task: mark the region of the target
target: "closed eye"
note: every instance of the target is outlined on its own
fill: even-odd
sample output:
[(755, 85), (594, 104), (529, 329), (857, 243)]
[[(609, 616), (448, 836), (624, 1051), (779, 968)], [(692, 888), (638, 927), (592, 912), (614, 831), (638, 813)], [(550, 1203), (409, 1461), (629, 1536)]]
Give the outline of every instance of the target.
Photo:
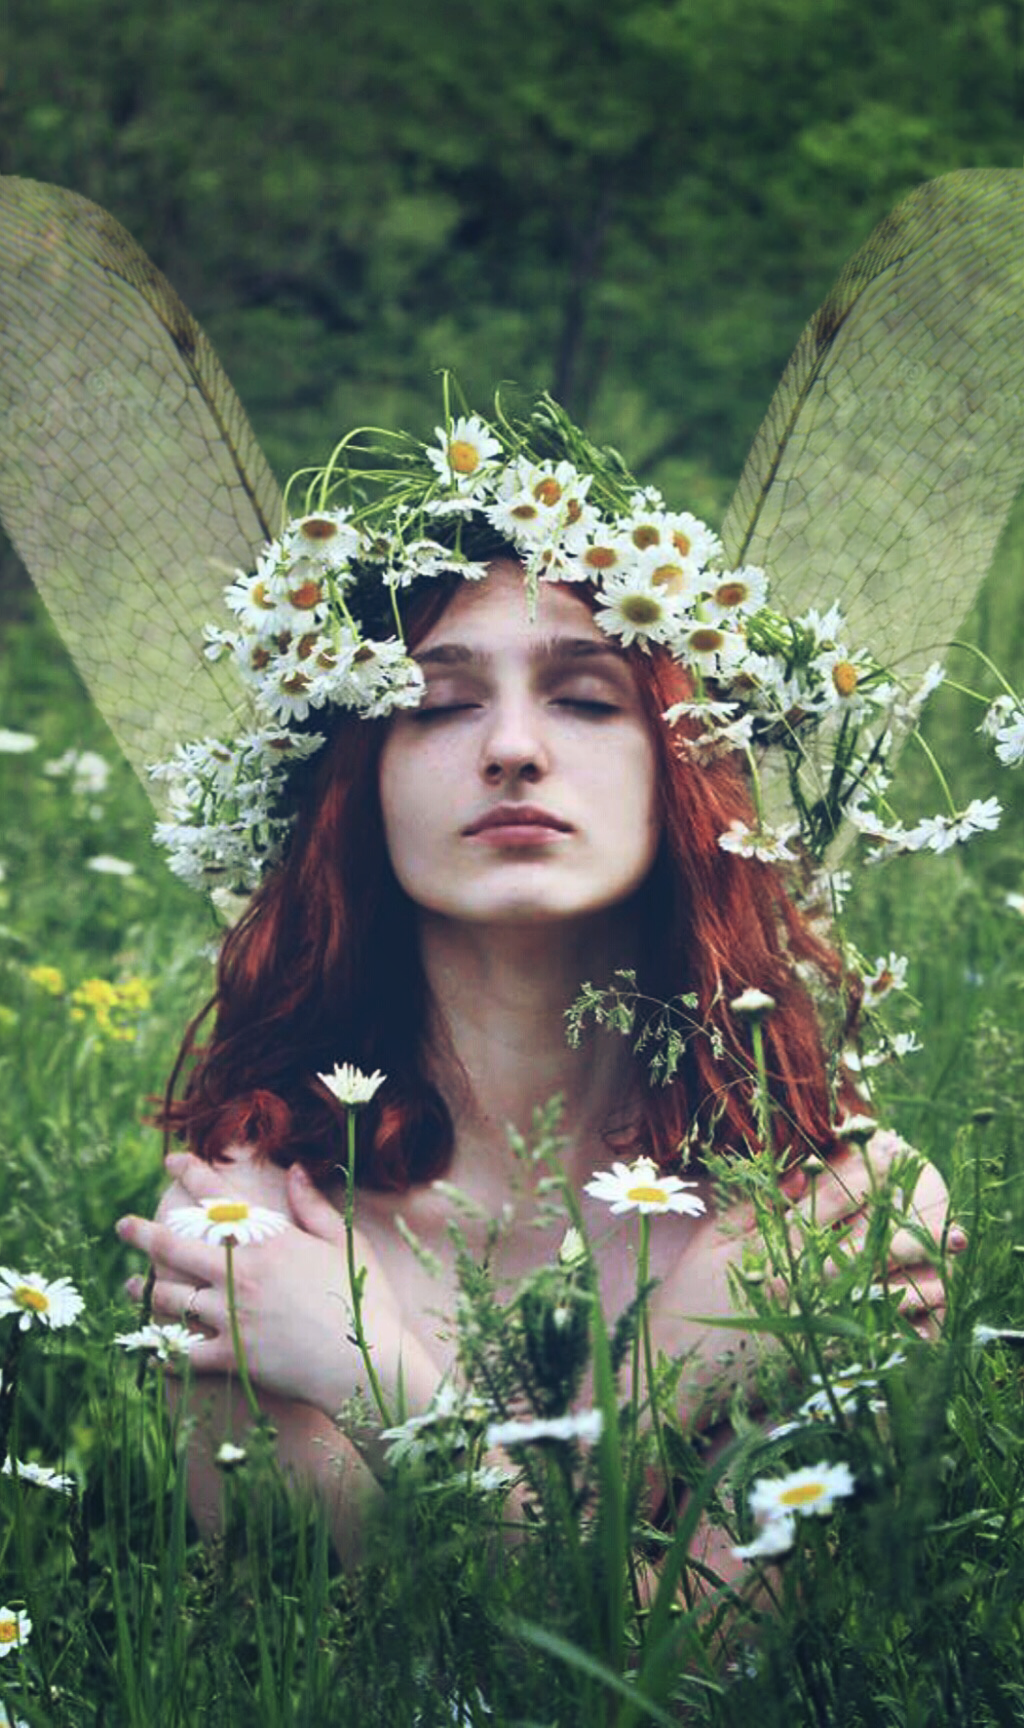
[(566, 707), (589, 714), (595, 718), (617, 714), (621, 711), (618, 705), (590, 699), (572, 698), (557, 698), (553, 706)]
[(483, 705), (476, 703), (461, 703), (444, 705), (435, 704), (429, 707), (420, 707), (408, 710), (405, 717), (416, 721), (427, 722), (480, 708)]

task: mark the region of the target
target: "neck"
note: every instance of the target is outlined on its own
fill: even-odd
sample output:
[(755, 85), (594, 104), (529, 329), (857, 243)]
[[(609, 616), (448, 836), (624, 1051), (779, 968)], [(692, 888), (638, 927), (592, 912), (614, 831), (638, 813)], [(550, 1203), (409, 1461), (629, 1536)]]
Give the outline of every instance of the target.
[(629, 1042), (606, 1031), (587, 1032), (576, 1050), (567, 1046), (565, 1014), (586, 979), (604, 985), (617, 967), (636, 963), (632, 921), (619, 914), (574, 924), (546, 924), (500, 928), (456, 922), (424, 914), (421, 921), (421, 952), (434, 1007), (429, 1039), (434, 1077), (451, 1111), (456, 1135), (450, 1180), (482, 1198), (508, 1186), (514, 1169), (506, 1131), (509, 1123), (528, 1137), (534, 1109), (558, 1093), (564, 1100), (562, 1131), (569, 1139), (564, 1156), (573, 1179), (587, 1180), (601, 1154), (601, 1136), (610, 1118), (620, 1123), (632, 1089)]

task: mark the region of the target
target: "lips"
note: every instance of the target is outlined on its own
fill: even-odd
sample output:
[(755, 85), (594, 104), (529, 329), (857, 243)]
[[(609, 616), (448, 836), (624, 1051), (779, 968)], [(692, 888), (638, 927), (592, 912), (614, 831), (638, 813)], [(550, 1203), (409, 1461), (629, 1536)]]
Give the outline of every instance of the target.
[(505, 803), (491, 809), (463, 830), (464, 835), (471, 836), (495, 828), (517, 828), (534, 826), (569, 833), (571, 825), (540, 807), (510, 803)]

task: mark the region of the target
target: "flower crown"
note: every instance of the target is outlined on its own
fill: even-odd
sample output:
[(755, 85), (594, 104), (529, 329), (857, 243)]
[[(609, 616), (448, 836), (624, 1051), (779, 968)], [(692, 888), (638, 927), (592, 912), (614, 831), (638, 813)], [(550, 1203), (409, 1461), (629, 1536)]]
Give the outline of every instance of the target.
[[(325, 468), (293, 476), (285, 499), (302, 503), (249, 573), (239, 572), (224, 593), (234, 628), (207, 625), (204, 651), (212, 660), (231, 659), (251, 697), (255, 724), (232, 740), (188, 742), (150, 773), (168, 782), (170, 818), (155, 829), (175, 873), (194, 885), (249, 892), (281, 854), (292, 819), (287, 796), (291, 771), (325, 744), (314, 717), (342, 708), (372, 720), (420, 704), (425, 682), (403, 639), (401, 597), (413, 584), (441, 577), (479, 580), (494, 557), (513, 551), (523, 566), (525, 595), (532, 608), (542, 581), (588, 583), (596, 600), (595, 624), (625, 648), (665, 647), (692, 674), (693, 696), (664, 715), (698, 763), (737, 750), (748, 758), (758, 811), (767, 766), (773, 757), (783, 766), (794, 820), (780, 827), (734, 822), (718, 841), (725, 850), (766, 861), (794, 860), (799, 846), (819, 863), (845, 818), (874, 841), (873, 858), (928, 847), (938, 852), (999, 821), (998, 800), (981, 800), (908, 829), (892, 821), (885, 799), (894, 737), (916, 726), (924, 701), (944, 676), (936, 664), (912, 693), (902, 689), (866, 651), (848, 647), (838, 606), (792, 619), (770, 609), (765, 571), (753, 566), (727, 569), (720, 539), (697, 516), (668, 510), (658, 490), (637, 484), (615, 451), (594, 447), (550, 397), (541, 394), (520, 418), (507, 413), (499, 396), (492, 421), (450, 411), (450, 380), (445, 376), (445, 415), (432, 447), (404, 434), (362, 428), (340, 441)], [(1024, 710), (1007, 686), (983, 722), (1005, 763), (1024, 758)]]

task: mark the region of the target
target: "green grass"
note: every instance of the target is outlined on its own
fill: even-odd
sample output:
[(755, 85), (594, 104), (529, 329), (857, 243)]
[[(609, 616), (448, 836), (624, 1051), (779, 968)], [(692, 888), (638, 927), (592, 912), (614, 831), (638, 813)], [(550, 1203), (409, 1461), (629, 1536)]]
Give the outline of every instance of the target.
[[(1013, 1343), (975, 1344), (974, 1325), (1024, 1326), (1024, 1175), (1018, 1114), (1024, 1074), (1024, 918), (1005, 899), (1024, 888), (1019, 779), (993, 772), (981, 746), (941, 710), (937, 723), (966, 798), (996, 790), (1011, 809), (1001, 832), (954, 856), (862, 872), (847, 927), (864, 953), (908, 953), (911, 989), (897, 1003), (897, 1022), (918, 1031), (925, 1048), (899, 1069), (879, 1071), (882, 1113), (946, 1172), (971, 1240), (953, 1275), (945, 1341), (927, 1348), (904, 1336), (905, 1363), (885, 1376), (881, 1408), (771, 1442), (737, 1409), (738, 1448), (717, 1475), (666, 1412), (666, 1439), (675, 1467), (742, 1540), (750, 1537), (743, 1485), (797, 1464), (845, 1458), (859, 1488), (831, 1521), (807, 1519), (791, 1559), (767, 1573), (777, 1606), (733, 1605), (725, 1657), (712, 1640), (718, 1609), (670, 1610), (668, 1586), (653, 1614), (639, 1613), (629, 1585), (641, 1551), (683, 1576), (688, 1527), (672, 1541), (643, 1528), (635, 1503), (631, 1417), (617, 1410), (610, 1365), (629, 1337), (595, 1331), (606, 1438), (590, 1451), (556, 1444), (527, 1458), (534, 1525), (518, 1547), (503, 1544), (500, 1505), (439, 1456), (397, 1476), (364, 1573), (342, 1576), (314, 1511), (275, 1492), (272, 1456), (255, 1447), (242, 1472), (224, 1478), (230, 1514), (224, 1540), (204, 1548), (187, 1520), (180, 1458), (187, 1436), (168, 1419), (159, 1369), (137, 1386), (135, 1361), (112, 1349), (111, 1336), (135, 1322), (120, 1286), (131, 1267), (111, 1227), (122, 1211), (150, 1211), (161, 1186), (158, 1134), (143, 1125), (148, 1099), (161, 1091), (185, 1020), (209, 991), (212, 915), (171, 879), (148, 842), (149, 809), (33, 607), (9, 623), (0, 674), (0, 724), (38, 735), (35, 752), (0, 756), (3, 880), (0, 891), (0, 1262), (52, 1277), (70, 1275), (87, 1301), (81, 1323), (46, 1337), (0, 1321), (13, 1451), (75, 1477), (72, 1499), (15, 1479), (0, 1479), (0, 1603), (27, 1607), (35, 1626), (27, 1646), (0, 1659), (0, 1693), (12, 1717), (57, 1728), (193, 1728), (195, 1724), (520, 1724), (745, 1723), (912, 1728), (1024, 1722), (1024, 1358)], [(882, 1357), (903, 1328), (890, 1309), (853, 1298), (854, 1268), (826, 1292), (809, 1280), (805, 1320), (763, 1310), (805, 1374), (824, 1336), (847, 1358)], [(93, 1011), (74, 1019), (73, 989), (88, 979), (147, 981), (152, 995), (128, 1039), (105, 1037)], [(474, 1310), (486, 1347), (515, 1381), (525, 1311), (477, 1279)], [(104, 794), (82, 797), (42, 768), (69, 748), (100, 750), (113, 769)], [(133, 877), (97, 875), (86, 861), (100, 852), (133, 861)], [(775, 1372), (765, 1383), (781, 1414), (800, 1401), (792, 1380)], [(67, 988), (53, 994), (29, 976), (39, 965), (59, 969)], [(910, 791), (926, 809), (939, 806), (909, 762)]]

